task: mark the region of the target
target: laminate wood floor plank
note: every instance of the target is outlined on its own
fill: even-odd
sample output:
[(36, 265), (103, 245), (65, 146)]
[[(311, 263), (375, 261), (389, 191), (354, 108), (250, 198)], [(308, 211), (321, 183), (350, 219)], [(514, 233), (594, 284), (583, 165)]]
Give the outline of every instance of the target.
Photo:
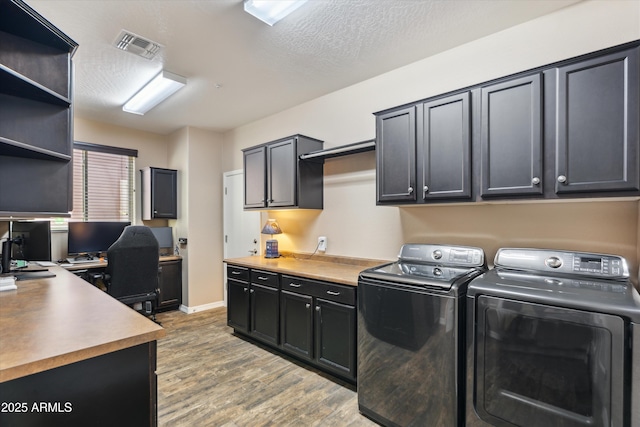
[(226, 324), (226, 308), (218, 308), (188, 315), (178, 311), (160, 313), (157, 317), (167, 332), (167, 336), (158, 341), (158, 413), (160, 426), (264, 427), (305, 426), (366, 427), (378, 425), (358, 412), (355, 387), (330, 377), (314, 368), (306, 367), (294, 359), (273, 352), (266, 347), (235, 336)]

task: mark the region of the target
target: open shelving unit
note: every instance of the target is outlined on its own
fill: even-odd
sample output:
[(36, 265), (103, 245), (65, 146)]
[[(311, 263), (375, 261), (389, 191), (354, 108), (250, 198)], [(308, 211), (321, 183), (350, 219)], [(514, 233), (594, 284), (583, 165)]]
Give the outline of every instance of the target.
[(79, 45), (63, 33), (21, 0), (0, 0), (0, 186), (0, 217), (44, 215), (67, 216), (72, 208), (73, 87), (72, 72), (72, 57)]

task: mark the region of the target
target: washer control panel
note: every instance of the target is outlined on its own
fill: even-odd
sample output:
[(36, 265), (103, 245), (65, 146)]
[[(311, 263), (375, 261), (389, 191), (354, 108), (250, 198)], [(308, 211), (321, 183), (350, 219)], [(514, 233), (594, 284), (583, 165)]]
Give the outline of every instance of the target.
[(614, 279), (629, 279), (629, 271), (627, 261), (622, 257), (614, 255), (535, 249), (501, 248), (497, 253), (495, 259), (495, 266), (508, 269), (544, 272), (554, 272), (566, 274), (573, 274), (584, 276)]
[(401, 247), (398, 257), (399, 261), (414, 261), (452, 266), (475, 267), (481, 267), (485, 265), (484, 251), (480, 248), (460, 246), (432, 245), (433, 244), (406, 244)]

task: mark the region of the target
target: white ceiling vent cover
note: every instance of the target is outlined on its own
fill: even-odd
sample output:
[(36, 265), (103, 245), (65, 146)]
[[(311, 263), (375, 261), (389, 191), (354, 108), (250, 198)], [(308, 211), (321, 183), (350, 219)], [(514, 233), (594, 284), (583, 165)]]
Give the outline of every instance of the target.
[(114, 46), (121, 50), (132, 53), (147, 59), (151, 59), (154, 58), (163, 46), (158, 43), (151, 41), (126, 30), (122, 30), (114, 43)]

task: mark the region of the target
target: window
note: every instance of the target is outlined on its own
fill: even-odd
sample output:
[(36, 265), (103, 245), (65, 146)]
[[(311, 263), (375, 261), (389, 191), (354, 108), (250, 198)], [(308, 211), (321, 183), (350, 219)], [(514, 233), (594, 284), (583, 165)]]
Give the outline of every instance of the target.
[(135, 158), (138, 150), (125, 149), (98, 145), (81, 142), (74, 142), (73, 165), (73, 201), (74, 205), (70, 220), (83, 221), (133, 221), (134, 211), (133, 203)]

